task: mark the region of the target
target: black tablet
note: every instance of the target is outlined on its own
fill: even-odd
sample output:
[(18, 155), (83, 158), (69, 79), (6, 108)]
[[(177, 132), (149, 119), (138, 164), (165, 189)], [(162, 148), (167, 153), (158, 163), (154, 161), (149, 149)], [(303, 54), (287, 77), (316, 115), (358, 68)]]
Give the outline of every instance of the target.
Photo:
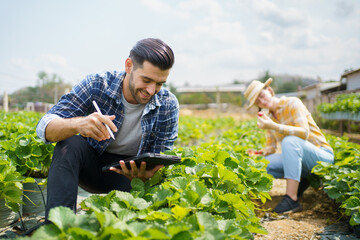
[[(181, 157), (173, 155), (160, 154), (156, 153), (145, 153), (140, 155), (124, 159), (124, 161), (129, 170), (130, 168), (131, 170), (130, 162), (131, 160), (135, 161), (136, 166), (139, 168), (142, 161), (146, 162), (146, 169), (148, 170), (153, 168), (157, 165), (162, 165), (166, 166), (177, 163), (181, 162)], [(121, 168), (119, 162), (115, 162), (115, 163), (110, 164), (103, 167), (102, 170), (104, 172), (108, 172), (110, 168), (110, 167)]]

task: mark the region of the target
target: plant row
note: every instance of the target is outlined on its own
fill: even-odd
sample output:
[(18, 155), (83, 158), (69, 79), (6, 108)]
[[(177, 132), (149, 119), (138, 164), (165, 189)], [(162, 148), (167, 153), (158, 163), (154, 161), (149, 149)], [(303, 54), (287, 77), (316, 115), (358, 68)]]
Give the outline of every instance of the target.
[(320, 177), (325, 191), (332, 200), (333, 198), (337, 202), (341, 203), (340, 208), (347, 216), (351, 216), (350, 221), (351, 225), (360, 225), (360, 145), (354, 143), (348, 142), (346, 138), (342, 138), (326, 135), (327, 138), (335, 153), (335, 164), (330, 164), (323, 162), (319, 162), (318, 165), (313, 168), (312, 172)]
[(232, 128), (236, 125), (234, 119), (230, 117), (220, 118), (205, 118), (186, 116), (181, 116), (179, 123), (179, 131), (178, 138), (176, 142), (176, 146), (189, 146), (198, 145), (202, 142), (209, 142), (217, 136), (221, 134), (221, 132), (227, 129)]
[(348, 112), (353, 114), (358, 113), (360, 112), (360, 93), (354, 93), (352, 94), (341, 94), (336, 97), (336, 101), (333, 103), (322, 103), (318, 105), (318, 110), (322, 113), (344, 112)]
[(253, 123), (245, 123), (231, 131), (224, 132), (224, 136), (216, 138), (209, 142), (196, 146), (184, 148), (180, 147), (165, 153), (178, 155), (182, 157), (182, 163), (160, 169), (150, 181), (144, 183), (136, 178), (132, 182), (132, 189), (130, 193), (117, 191), (113, 191), (104, 196), (94, 195), (84, 200), (81, 204), (86, 213), (82, 215), (75, 215), (70, 209), (59, 207), (50, 211), (49, 218), (54, 224), (44, 226), (34, 233), (31, 239), (176, 239), (252, 239), (255, 234), (267, 234), (266, 230), (261, 225), (260, 220), (255, 213), (259, 203), (264, 203), (270, 198), (269, 191), (272, 186), (273, 177), (266, 173), (267, 162), (263, 157), (251, 158), (245, 153), (249, 143), (257, 146), (262, 136), (260, 132), (258, 138), (251, 138), (249, 133), (257, 126)]
[(20, 204), (24, 204), (23, 199), (23, 183), (35, 182), (34, 177), (42, 177), (46, 181), (47, 174), (51, 161), (52, 154), (54, 146), (52, 144), (46, 145), (37, 137), (35, 131), (36, 125), (41, 116), (39, 113), (29, 112), (22, 112), (12, 113), (0, 112), (0, 116), (1, 120), (0, 125), (0, 199), (4, 199), (7, 207), (16, 212), (19, 211)]

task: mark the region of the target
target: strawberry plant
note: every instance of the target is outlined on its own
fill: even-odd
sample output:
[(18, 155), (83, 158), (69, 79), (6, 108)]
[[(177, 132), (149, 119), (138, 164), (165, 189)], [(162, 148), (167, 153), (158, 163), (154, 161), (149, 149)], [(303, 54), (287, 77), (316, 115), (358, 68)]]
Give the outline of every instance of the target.
[(0, 156), (0, 199), (5, 199), (5, 205), (13, 211), (18, 212), (19, 210), (19, 206), (22, 202), (22, 182), (25, 178), (15, 170), (17, 169), (13, 166), (10, 166), (10, 162), (4, 159), (3, 156)]
[(320, 163), (313, 168), (313, 173), (321, 177), (323, 182), (324, 190), (330, 198), (335, 200), (341, 204), (340, 208), (344, 210), (345, 215), (351, 216), (350, 223), (352, 225), (360, 225), (360, 146), (356, 144), (348, 142), (346, 138), (340, 138), (329, 135), (327, 135), (328, 141), (333, 148), (335, 153), (335, 164)]
[(47, 173), (50, 166), (54, 145), (52, 144), (44, 144), (36, 135), (35, 130), (37, 122), (40, 118), (41, 114), (37, 113), (28, 112), (10, 113), (0, 112), (0, 115), (5, 119), (0, 124), (0, 149), (5, 152), (12, 166), (15, 166), (19, 173), (26, 176), (37, 177), (43, 178), (47, 176)]
[(318, 110), (323, 113), (342, 112), (347, 112), (355, 114), (360, 112), (360, 94), (358, 93), (354, 93), (352, 94), (341, 94), (336, 97), (336, 99), (335, 103), (322, 103), (318, 105)]
[[(170, 154), (182, 155), (182, 163), (163, 168), (149, 181), (145, 183), (137, 179), (132, 180), (132, 189), (130, 193), (113, 191), (104, 196), (94, 195), (84, 200), (81, 205), (87, 214), (75, 216), (70, 209), (59, 207), (50, 211), (49, 218), (54, 224), (44, 226), (34, 233), (31, 239), (54, 237), (52, 238), (123, 239), (252, 239), (255, 233), (266, 234), (266, 230), (260, 225), (260, 219), (256, 216), (255, 211), (258, 207), (258, 200), (263, 203), (270, 198), (268, 193), (272, 186), (272, 177), (265, 172), (267, 161), (262, 157), (250, 158), (246, 153), (247, 143), (238, 146), (239, 141), (247, 141), (256, 140), (255, 145), (259, 144), (259, 138), (251, 138), (249, 133), (254, 126), (254, 122), (247, 124), (243, 124), (234, 131), (227, 131), (221, 136), (201, 145), (184, 148), (180, 147), (165, 153)], [(237, 138), (238, 142), (232, 140)]]
[(225, 129), (232, 128), (235, 124), (234, 119), (229, 117), (225, 118), (217, 118), (213, 119), (196, 117), (181, 116), (179, 122), (179, 136), (176, 142), (176, 146), (190, 146), (200, 144), (200, 142), (208, 141), (218, 135), (221, 131)]

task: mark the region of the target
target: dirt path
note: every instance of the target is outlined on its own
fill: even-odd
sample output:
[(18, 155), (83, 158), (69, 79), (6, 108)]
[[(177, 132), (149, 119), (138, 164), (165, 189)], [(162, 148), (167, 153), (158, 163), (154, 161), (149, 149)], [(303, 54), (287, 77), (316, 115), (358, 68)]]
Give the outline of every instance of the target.
[[(347, 217), (341, 215), (338, 211), (339, 204), (328, 198), (326, 194), (321, 190), (317, 190), (310, 187), (305, 191), (303, 196), (300, 200), (304, 210), (302, 212), (294, 213), (287, 215), (281, 215), (277, 216), (263, 213), (263, 226), (268, 230), (269, 234), (267, 235), (258, 235), (254, 237), (258, 240), (291, 239), (357, 239), (350, 231), (348, 228)], [(273, 189), (269, 192), (273, 199), (265, 204), (264, 209), (270, 208), (273, 209), (285, 193), (285, 180), (275, 179)], [(330, 233), (328, 233), (327, 226), (338, 226)]]

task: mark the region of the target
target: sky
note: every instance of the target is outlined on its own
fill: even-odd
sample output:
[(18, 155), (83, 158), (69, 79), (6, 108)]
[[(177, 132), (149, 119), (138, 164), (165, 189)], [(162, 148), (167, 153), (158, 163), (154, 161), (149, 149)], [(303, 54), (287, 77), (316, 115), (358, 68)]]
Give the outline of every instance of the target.
[(115, 70), (122, 71), (130, 50), (138, 40), (149, 37), (161, 39), (171, 47), (175, 54), (175, 62), (167, 81), (178, 88), (185, 85), (196, 86), (219, 86), (235, 81), (249, 81), (259, 78), (266, 70), (273, 74), (287, 74), (315, 78), (319, 77), (323, 80), (338, 80), (346, 68), (360, 69), (360, 1), (356, 0), (186, 0), (67, 0), (58, 1), (38, 0), (0, 0), (0, 95), (4, 92), (11, 93), (20, 88), (30, 86), (35, 87), (38, 83), (37, 73), (41, 71), (60, 76), (66, 83), (76, 84), (89, 74)]

